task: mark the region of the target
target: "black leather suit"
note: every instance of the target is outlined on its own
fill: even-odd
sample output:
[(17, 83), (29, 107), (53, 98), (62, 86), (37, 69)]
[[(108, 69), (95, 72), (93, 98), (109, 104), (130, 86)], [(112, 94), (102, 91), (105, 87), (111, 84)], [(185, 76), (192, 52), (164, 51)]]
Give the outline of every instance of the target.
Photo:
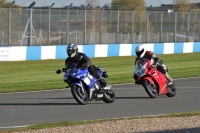
[(92, 75), (97, 79), (99, 80), (100, 78), (99, 74), (98, 74), (94, 65), (92, 65), (92, 62), (88, 56), (87, 56), (83, 53), (77, 52), (77, 54), (73, 57), (68, 57), (65, 61), (65, 63), (66, 69), (70, 69), (76, 64), (78, 64), (78, 66), (84, 68), (88, 68), (88, 70), (90, 73)]

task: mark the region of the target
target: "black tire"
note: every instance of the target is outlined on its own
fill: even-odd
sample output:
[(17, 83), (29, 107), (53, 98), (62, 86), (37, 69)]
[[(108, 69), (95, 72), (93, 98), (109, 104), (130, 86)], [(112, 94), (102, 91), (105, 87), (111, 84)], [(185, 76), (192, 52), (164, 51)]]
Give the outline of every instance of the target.
[(87, 104), (89, 99), (88, 96), (87, 92), (86, 92), (84, 88), (84, 95), (81, 91), (81, 88), (75, 84), (72, 84), (71, 88), (71, 92), (74, 98), (78, 103), (82, 105), (86, 105)]
[(173, 85), (168, 87), (169, 91), (166, 95), (166, 96), (170, 97), (174, 97), (176, 94), (176, 87)]
[(103, 101), (106, 103), (113, 103), (115, 101), (116, 97), (115, 93), (111, 88), (110, 90), (106, 90), (103, 94)]
[(158, 90), (156, 86), (156, 88), (151, 85), (149, 81), (150, 80), (144, 79), (142, 83), (143, 86), (148, 95), (152, 98), (156, 98), (158, 95)]

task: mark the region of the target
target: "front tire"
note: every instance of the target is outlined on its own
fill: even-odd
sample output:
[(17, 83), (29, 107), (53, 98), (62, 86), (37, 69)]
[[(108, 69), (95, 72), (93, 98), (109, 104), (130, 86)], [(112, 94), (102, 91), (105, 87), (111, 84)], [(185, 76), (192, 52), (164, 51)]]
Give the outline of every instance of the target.
[(158, 95), (158, 93), (157, 86), (153, 86), (149, 81), (150, 80), (144, 79), (142, 83), (142, 84), (145, 89), (145, 90), (150, 97), (152, 98), (156, 98)]
[(111, 88), (110, 90), (106, 90), (103, 94), (103, 101), (106, 103), (113, 103), (115, 101), (116, 97), (115, 93)]
[(169, 91), (166, 95), (166, 96), (170, 97), (174, 97), (176, 94), (176, 87), (173, 85), (172, 85), (168, 87)]
[(85, 88), (83, 93), (81, 87), (75, 84), (72, 84), (71, 88), (71, 92), (74, 98), (78, 103), (82, 105), (86, 105), (87, 104), (89, 99), (86, 90), (85, 92)]

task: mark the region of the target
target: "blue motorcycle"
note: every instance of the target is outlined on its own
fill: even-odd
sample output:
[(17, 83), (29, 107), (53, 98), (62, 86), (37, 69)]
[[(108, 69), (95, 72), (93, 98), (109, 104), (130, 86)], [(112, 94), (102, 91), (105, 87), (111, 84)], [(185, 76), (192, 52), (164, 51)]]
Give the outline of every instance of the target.
[[(82, 105), (85, 105), (89, 102), (87, 101), (96, 100), (102, 100), (106, 103), (112, 103), (114, 102), (116, 97), (115, 94), (115, 93), (111, 88), (101, 89), (101, 85), (99, 81), (93, 76), (90, 74), (87, 68), (80, 68), (76, 65), (71, 69), (62, 69), (63, 72), (65, 72), (63, 79), (70, 87), (71, 88), (71, 92), (74, 98), (78, 103)], [(102, 70), (102, 67), (96, 67), (98, 72), (98, 73), (102, 79), (106, 81), (106, 80), (108, 77), (107, 72)]]

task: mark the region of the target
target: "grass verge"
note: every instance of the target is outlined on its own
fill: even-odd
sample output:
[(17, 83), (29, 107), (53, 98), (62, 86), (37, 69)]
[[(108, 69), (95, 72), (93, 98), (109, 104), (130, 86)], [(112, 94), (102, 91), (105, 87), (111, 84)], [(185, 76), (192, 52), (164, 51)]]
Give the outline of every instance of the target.
[[(63, 75), (61, 74), (58, 75), (54, 72), (58, 69), (64, 67), (64, 60), (41, 60), (39, 61), (22, 61), (4, 62), (0, 62), (0, 93), (32, 91), (44, 90), (55, 89), (63, 88), (67, 85), (62, 80)], [(109, 76), (108, 81), (111, 84), (131, 83), (134, 82), (132, 77), (134, 69), (134, 64), (135, 56), (130, 56), (124, 57), (118, 57), (96, 58), (91, 59), (96, 66), (102, 66), (104, 70), (107, 70)], [(182, 78), (199, 76), (200, 67), (200, 53), (190, 53), (186, 54), (162, 55), (157, 56), (163, 60), (166, 65), (169, 69), (169, 74), (174, 78)]]
[(93, 124), (102, 122), (113, 121), (129, 119), (135, 119), (152, 118), (163, 118), (180, 117), (187, 117), (200, 115), (200, 111), (195, 111), (197, 112), (190, 112), (176, 113), (163, 115), (153, 116), (141, 116), (126, 118), (109, 119), (96, 120), (80, 121), (73, 121), (65, 122), (53, 123), (37, 124), (39, 125), (30, 126), (22, 128), (13, 129), (5, 130), (1, 130), (0, 133), (16, 132), (14, 131), (20, 132), (30, 130), (36, 130), (48, 128), (62, 127), (69, 126), (80, 125)]

